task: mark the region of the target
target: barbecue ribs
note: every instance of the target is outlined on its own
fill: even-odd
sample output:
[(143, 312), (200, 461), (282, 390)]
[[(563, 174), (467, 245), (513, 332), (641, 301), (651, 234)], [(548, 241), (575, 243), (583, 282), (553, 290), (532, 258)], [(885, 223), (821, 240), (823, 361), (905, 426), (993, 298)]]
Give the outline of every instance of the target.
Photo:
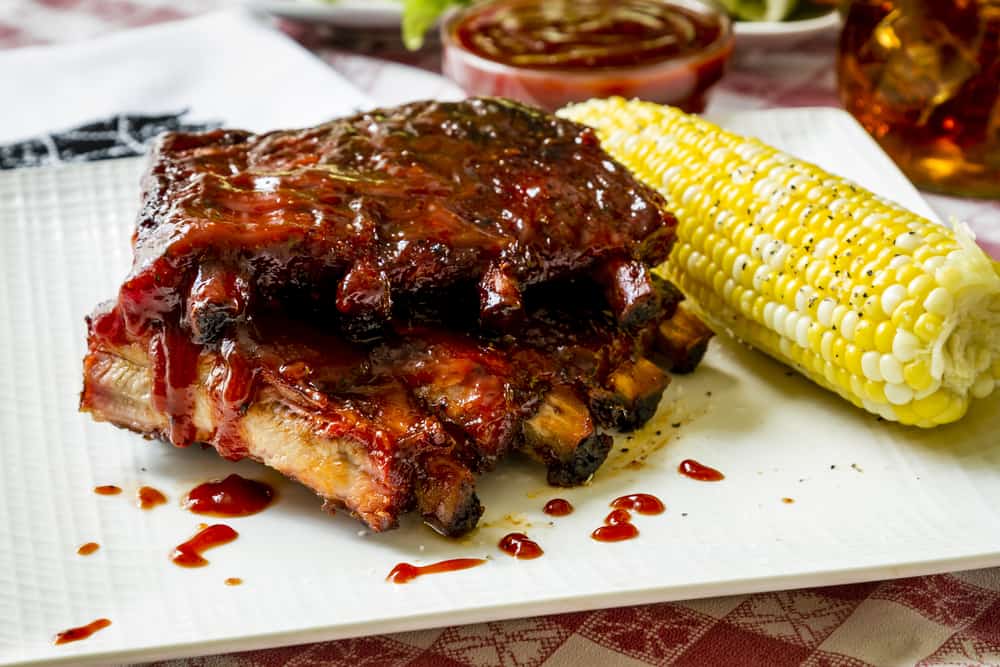
[(101, 306), (89, 318), (81, 409), (104, 421), (184, 447), (204, 442), (229, 459), (253, 458), (303, 483), (333, 508), (344, 508), (378, 532), (393, 527), (403, 512), (418, 510), (428, 524), (448, 536), (474, 528), (482, 512), (474, 479), (516, 450), (543, 462), (552, 485), (580, 485), (603, 463), (611, 443), (607, 429), (632, 430), (651, 418), (673, 371), (686, 372), (699, 363), (711, 333), (685, 309), (679, 291), (647, 270), (671, 251), (675, 222), (660, 199), (602, 151), (590, 130), (504, 99), (475, 99), (457, 103), (425, 102), (362, 114), (309, 129), (255, 135), (229, 130), (164, 136), (152, 158), (134, 241), (134, 264), (115, 301)]
[[(667, 372), (683, 352), (659, 331), (683, 313), (667, 294), (661, 318), (631, 332), (618, 328), (611, 315), (592, 307), (529, 307), (522, 332), (496, 335), (453, 327), (423, 314), (401, 325), (376, 344), (353, 343), (277, 312), (238, 326), (214, 349), (195, 345), (181, 336), (164, 336), (149, 343), (130, 337), (118, 308), (105, 304), (89, 320), (89, 345), (81, 407), (99, 419), (157, 438), (210, 443), (224, 458), (257, 460), (310, 487), (331, 507), (344, 507), (377, 532), (395, 526), (400, 513), (416, 508), (430, 525), (448, 536), (474, 528), (482, 510), (474, 491), (474, 475), (489, 470), (508, 453), (519, 448), (546, 465), (550, 483), (567, 486), (584, 482), (604, 461), (612, 441), (602, 428), (636, 428), (651, 416), (669, 380)], [(697, 363), (698, 358), (681, 360), (686, 367)]]
[(390, 317), (397, 296), (427, 293), (461, 282), (479, 286), (482, 321), (502, 330), (520, 317), (525, 287), (572, 274), (587, 273), (601, 286), (621, 322), (638, 325), (656, 314), (655, 295), (646, 266), (664, 261), (674, 239), (675, 219), (664, 211), (661, 198), (605, 153), (590, 129), (510, 101), (484, 98), (455, 103), (423, 102), (361, 114), (313, 128), (256, 135), (232, 130), (167, 135), (157, 144), (144, 184), (144, 198), (135, 236), (133, 269), (119, 293), (129, 331), (137, 333), (181, 314), (196, 342), (214, 342), (225, 327), (258, 309), (293, 300), (322, 313), (338, 313), (341, 330), (359, 340), (377, 334)]

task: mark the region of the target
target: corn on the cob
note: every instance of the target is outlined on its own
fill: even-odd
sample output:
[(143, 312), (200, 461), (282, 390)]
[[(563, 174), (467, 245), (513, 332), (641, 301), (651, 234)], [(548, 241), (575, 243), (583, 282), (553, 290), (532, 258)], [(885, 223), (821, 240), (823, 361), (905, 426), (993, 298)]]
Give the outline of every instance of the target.
[(687, 293), (713, 328), (729, 331), (870, 412), (904, 424), (928, 427), (955, 421), (965, 413), (972, 397), (987, 397), (1000, 382), (1000, 272), (961, 226), (946, 227), (922, 218), (855, 185), (755, 140), (729, 133), (697, 117), (651, 103), (610, 99), (594, 100), (564, 109), (560, 115), (594, 127), (607, 150), (662, 194), (679, 220), (677, 245), (661, 271)]

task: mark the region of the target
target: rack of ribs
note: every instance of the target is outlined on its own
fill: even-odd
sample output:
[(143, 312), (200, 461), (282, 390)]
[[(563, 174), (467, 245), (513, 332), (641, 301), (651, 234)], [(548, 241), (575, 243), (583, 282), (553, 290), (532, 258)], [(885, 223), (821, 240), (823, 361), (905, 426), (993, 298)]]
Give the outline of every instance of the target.
[(634, 429), (650, 418), (668, 382), (671, 367), (697, 365), (698, 358), (677, 360), (683, 352), (660, 329), (687, 315), (672, 301), (655, 320), (636, 330), (619, 329), (609, 314), (590, 307), (531, 306), (519, 333), (499, 335), (455, 328), (425, 315), (408, 320), (376, 343), (358, 344), (277, 312), (236, 327), (215, 349), (168, 335), (150, 343), (130, 337), (118, 307), (106, 303), (90, 317), (82, 407), (96, 418), (153, 437), (210, 444), (226, 459), (255, 459), (308, 486), (324, 499), (328, 508), (344, 507), (377, 532), (392, 528), (402, 513), (416, 508), (430, 525), (445, 535), (458, 535), (474, 527), (482, 511), (475, 493), (475, 475), (488, 471), (513, 450), (521, 450), (546, 465), (549, 483), (567, 487), (585, 482), (605, 460), (612, 441), (604, 428)]
[(674, 239), (676, 220), (665, 210), (661, 198), (605, 153), (590, 129), (508, 100), (486, 98), (454, 103), (422, 102), (361, 114), (308, 129), (256, 135), (234, 130), (168, 134), (158, 143), (144, 181), (144, 197), (134, 240), (134, 266), (118, 295), (130, 330), (137, 332), (181, 314), (198, 342), (212, 342), (224, 327), (257, 309), (294, 301), (334, 319), (343, 332), (358, 340), (376, 335), (390, 318), (395, 299), (468, 282), (479, 286), (481, 321), (500, 330), (518, 321), (526, 287), (575, 274), (592, 275), (622, 323), (639, 325), (657, 312), (648, 266), (664, 261)]
[(212, 446), (226, 459), (251, 458), (312, 488), (328, 509), (343, 508), (377, 532), (393, 528), (402, 514), (414, 510), (443, 535), (459, 535), (473, 528), (483, 512), (474, 481), (512, 452), (522, 452), (544, 464), (550, 484), (569, 486), (587, 481), (608, 455), (611, 429), (634, 430), (652, 417), (672, 372), (689, 372), (699, 363), (711, 334), (685, 307), (681, 293), (647, 269), (670, 253), (675, 223), (658, 198), (600, 150), (588, 130), (506, 100), (476, 99), (458, 103), (419, 103), (360, 115), (314, 128), (255, 136), (236, 131), (166, 135), (153, 156), (134, 240), (135, 262), (115, 301), (99, 306), (89, 318), (81, 409), (97, 419), (184, 447), (197, 442)]

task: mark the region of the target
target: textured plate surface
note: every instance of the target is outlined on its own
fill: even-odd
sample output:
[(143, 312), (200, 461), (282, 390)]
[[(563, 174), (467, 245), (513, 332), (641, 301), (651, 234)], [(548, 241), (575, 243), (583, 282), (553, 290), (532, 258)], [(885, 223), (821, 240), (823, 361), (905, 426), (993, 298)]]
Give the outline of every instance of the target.
[[(312, 495), (250, 463), (229, 464), (200, 449), (179, 450), (94, 422), (76, 412), (85, 315), (97, 301), (113, 295), (130, 262), (129, 237), (137, 202), (140, 161), (124, 160), (0, 174), (0, 578), (0, 664), (60, 660), (70, 664), (136, 661), (570, 610), (874, 579), (1000, 564), (1000, 414), (996, 401), (979, 404), (961, 424), (926, 433), (881, 423), (758, 354), (719, 339), (696, 375), (675, 379), (654, 422), (632, 439), (619, 438), (612, 458), (589, 487), (559, 492), (546, 488), (539, 468), (515, 462), (481, 481), (487, 511), (482, 529), (459, 543), (438, 538), (414, 521), (385, 536), (359, 535), (359, 525), (342, 516), (328, 517)], [(730, 116), (722, 122), (819, 162), (921, 212), (930, 213), (915, 191), (849, 116), (833, 110), (795, 110)], [(180, 569), (167, 560), (172, 547), (192, 535), (201, 519), (177, 506), (184, 492), (198, 482), (234, 471), (275, 482), (281, 495), (275, 506), (259, 515), (228, 521), (241, 535), (236, 542), (209, 552), (210, 566), (197, 570)], [(588, 537), (617, 495), (639, 491), (658, 494), (669, 508), (662, 516), (636, 518), (641, 536), (632, 542), (599, 545)], [(385, 573), (398, 561), (424, 563), (457, 556), (489, 556), (491, 561), (476, 570), (423, 578), (402, 587), (384, 582)], [(496, 550), (497, 539), (514, 529), (526, 531), (547, 550), (540, 560), (517, 562)], [(53, 647), (53, 633), (103, 616), (114, 623), (85, 642)], [(699, 483), (677, 475), (677, 463), (688, 456), (720, 468), (728, 477), (720, 483)], [(144, 483), (166, 491), (171, 503), (146, 513), (135, 508), (134, 493)], [(551, 523), (540, 511), (547, 498), (570, 498), (578, 511)], [(118, 484), (125, 493), (104, 498), (91, 492), (96, 484)], [(91, 557), (76, 556), (76, 546), (93, 539), (103, 547)], [(226, 577), (243, 577), (240, 587), (224, 586)]]

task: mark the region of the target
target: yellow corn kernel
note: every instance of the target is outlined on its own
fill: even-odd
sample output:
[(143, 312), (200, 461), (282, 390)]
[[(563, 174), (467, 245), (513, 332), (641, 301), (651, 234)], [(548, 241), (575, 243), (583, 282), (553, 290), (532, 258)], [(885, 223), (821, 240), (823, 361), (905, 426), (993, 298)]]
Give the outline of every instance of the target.
[(933, 313), (925, 312), (918, 317), (913, 327), (913, 331), (920, 339), (926, 343), (930, 343), (937, 339), (941, 331), (943, 323), (942, 319)]
[(911, 330), (915, 324), (917, 319), (922, 312), (921, 306), (916, 300), (908, 299), (900, 304), (895, 310), (892, 316), (891, 320), (894, 326), (898, 329), (902, 329)]
[(887, 353), (891, 352), (893, 343), (895, 336), (895, 328), (890, 321), (883, 321), (878, 324), (875, 331), (875, 345), (878, 352), (883, 353)]

